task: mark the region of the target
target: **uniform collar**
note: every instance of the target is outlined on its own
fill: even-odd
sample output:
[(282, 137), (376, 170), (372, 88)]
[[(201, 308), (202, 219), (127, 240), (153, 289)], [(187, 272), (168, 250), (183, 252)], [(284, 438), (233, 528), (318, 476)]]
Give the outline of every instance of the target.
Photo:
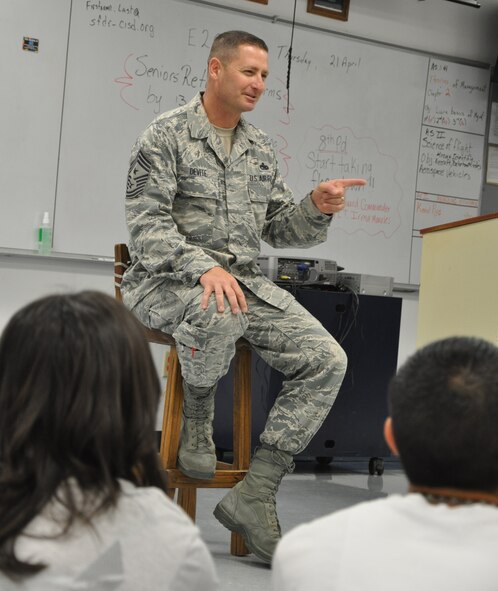
[[(191, 136), (198, 139), (208, 138), (213, 128), (207, 116), (201, 100), (202, 93), (198, 93), (187, 105), (187, 118)], [(244, 137), (253, 142), (257, 141), (256, 135), (252, 126), (247, 123), (242, 116), (235, 130), (235, 139), (238, 137)]]

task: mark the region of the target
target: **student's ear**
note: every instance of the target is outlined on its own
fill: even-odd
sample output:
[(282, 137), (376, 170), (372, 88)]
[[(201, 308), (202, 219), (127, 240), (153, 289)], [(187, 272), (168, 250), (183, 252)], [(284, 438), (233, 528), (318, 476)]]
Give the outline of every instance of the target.
[(393, 432), (392, 421), (391, 417), (387, 417), (384, 424), (384, 437), (390, 449), (394, 455), (399, 456), (398, 451)]

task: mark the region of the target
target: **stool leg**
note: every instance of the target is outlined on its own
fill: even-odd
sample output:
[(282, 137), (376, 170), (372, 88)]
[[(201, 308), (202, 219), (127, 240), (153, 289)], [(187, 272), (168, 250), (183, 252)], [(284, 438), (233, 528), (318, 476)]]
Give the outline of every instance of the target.
[[(190, 517), (195, 521), (197, 486), (206, 486), (178, 473), (177, 462), (183, 406), (183, 388), (181, 372), (176, 347), (172, 347), (168, 359), (168, 379), (166, 388), (160, 454), (162, 466), (166, 472), (167, 484), (167, 493), (172, 499), (178, 489), (177, 502)], [(229, 479), (224, 471), (249, 469), (251, 450), (251, 351), (247, 346), (237, 348), (234, 369), (234, 394), (233, 433), (234, 462), (232, 466), (220, 466), (219, 479), (216, 483), (211, 481), (205, 483), (209, 485), (220, 486), (234, 486), (233, 477)], [(237, 534), (231, 533), (231, 555), (242, 556), (250, 554), (242, 538)], [(176, 487), (169, 485), (168, 477)], [(188, 486), (181, 486), (182, 481)]]
[(178, 503), (194, 522), (196, 517), (196, 488), (178, 488)]
[[(168, 357), (167, 367), (168, 367), (164, 406), (160, 452), (160, 457), (163, 470), (171, 468), (176, 468), (180, 434), (183, 399), (183, 389), (181, 372), (176, 347), (171, 347)], [(170, 498), (174, 498), (175, 488), (169, 487), (167, 481), (167, 493)]]
[(230, 551), (231, 555), (236, 556), (245, 556), (251, 553), (250, 552), (247, 547), (245, 543), (243, 538), (238, 533), (232, 532), (231, 535)]
[[(234, 469), (241, 469), (246, 470), (249, 468), (251, 452), (251, 414), (252, 410), (251, 403), (251, 352), (249, 348), (244, 346), (239, 349), (235, 358), (233, 391), (234, 393), (233, 416), (233, 438), (234, 458), (233, 465)], [(231, 535), (231, 542), (230, 551), (232, 555), (239, 556), (244, 556), (250, 553), (242, 537), (238, 534), (233, 532)]]

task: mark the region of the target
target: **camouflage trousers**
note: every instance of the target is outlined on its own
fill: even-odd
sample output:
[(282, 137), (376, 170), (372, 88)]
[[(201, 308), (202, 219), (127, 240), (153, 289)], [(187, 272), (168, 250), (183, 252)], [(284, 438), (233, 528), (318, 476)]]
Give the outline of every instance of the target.
[(224, 314), (217, 312), (213, 296), (207, 310), (201, 310), (200, 303), (202, 288), (198, 286), (192, 290), (191, 302), (180, 301), (171, 291), (166, 293), (160, 288), (150, 293), (133, 310), (145, 325), (172, 334), (175, 339), (183, 376), (191, 391), (212, 387), (227, 373), (235, 351), (235, 343), (242, 335), (249, 342), (254, 350), (272, 367), (284, 375), (283, 386), (270, 412), (260, 442), (294, 455), (302, 451), (320, 427), (334, 403), (347, 367), (346, 354), (337, 342), (311, 314), (294, 299), (284, 311), (262, 301), (241, 285), (248, 304), (248, 313), (233, 314), (227, 304)]

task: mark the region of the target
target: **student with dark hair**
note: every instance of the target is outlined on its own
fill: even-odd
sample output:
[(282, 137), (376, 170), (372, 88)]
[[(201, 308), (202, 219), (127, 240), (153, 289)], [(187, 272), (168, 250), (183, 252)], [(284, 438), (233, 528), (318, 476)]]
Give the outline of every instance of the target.
[(49, 296), (29, 304), (12, 317), (0, 339), (0, 589), (55, 590), (83, 589), (133, 591), (159, 589), (180, 591), (214, 589), (216, 580), (213, 563), (197, 529), (183, 512), (167, 498), (158, 463), (155, 435), (155, 421), (160, 390), (159, 382), (142, 326), (124, 306), (105, 294), (89, 291), (77, 294)]
[(498, 584), (498, 347), (481, 339), (466, 337), (454, 337), (432, 343), (415, 353), (392, 379), (389, 390), (390, 415), (385, 424), (385, 438), (393, 452), (399, 455), (410, 484), (409, 493), (362, 503), (298, 527), (283, 537), (274, 556), (273, 591), (310, 591), (326, 589), (336, 591), (367, 589), (415, 591), (426, 589), (441, 591), (496, 591)]

